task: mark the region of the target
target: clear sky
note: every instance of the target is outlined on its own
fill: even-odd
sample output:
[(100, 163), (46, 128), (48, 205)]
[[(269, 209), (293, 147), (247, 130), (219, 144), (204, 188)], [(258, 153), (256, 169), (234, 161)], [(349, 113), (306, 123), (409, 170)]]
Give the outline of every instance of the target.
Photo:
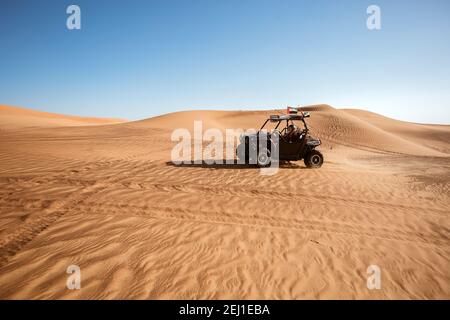
[[(269, 0), (162, 0), (158, 1), (44, 0), (35, 1), (1, 0), (0, 5), (0, 103), (68, 114), (137, 119), (179, 110), (194, 109), (232, 109), (283, 108), (287, 105), (325, 103), (338, 107), (350, 107), (366, 109), (399, 119), (418, 122), (450, 124), (450, 1), (446, 0)], [(381, 30), (369, 31), (366, 26), (367, 6), (375, 4), (381, 8)], [(72, 3), (81, 7), (81, 30), (66, 29), (67, 8)]]

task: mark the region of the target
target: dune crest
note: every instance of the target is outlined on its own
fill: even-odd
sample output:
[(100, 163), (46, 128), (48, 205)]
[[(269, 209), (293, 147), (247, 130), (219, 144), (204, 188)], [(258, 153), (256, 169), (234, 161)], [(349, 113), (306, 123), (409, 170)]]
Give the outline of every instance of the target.
[[(334, 108), (328, 105), (314, 105), (302, 108), (303, 111), (312, 112), (312, 117), (307, 120), (313, 134), (320, 137), (329, 145), (342, 145), (354, 148), (370, 149), (375, 151), (391, 153), (432, 156), (445, 156), (449, 153), (448, 144), (450, 137), (450, 126), (436, 125), (424, 125), (399, 121), (366, 111), (354, 109), (343, 110)], [(164, 129), (171, 130), (178, 128), (186, 128), (193, 131), (193, 122), (201, 119), (204, 129), (217, 128), (223, 130), (230, 128), (253, 128), (258, 129), (270, 114), (282, 114), (286, 110), (269, 110), (265, 111), (188, 111), (176, 112), (152, 118), (126, 123), (127, 127)]]
[(43, 127), (66, 126), (74, 126), (91, 125), (108, 124), (124, 122), (125, 120), (120, 119), (106, 118), (85, 117), (65, 115), (46, 112), (25, 108), (4, 105), (0, 105), (0, 129), (13, 129), (33, 127)]

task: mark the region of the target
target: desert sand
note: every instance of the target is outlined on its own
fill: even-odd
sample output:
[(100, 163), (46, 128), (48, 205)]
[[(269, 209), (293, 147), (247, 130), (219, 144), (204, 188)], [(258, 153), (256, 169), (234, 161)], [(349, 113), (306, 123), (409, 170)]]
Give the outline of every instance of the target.
[[(303, 108), (311, 112), (310, 125), (312, 135), (321, 138), (325, 163), (321, 169), (306, 169), (302, 161), (284, 164), (276, 175), (263, 177), (257, 167), (237, 165), (173, 165), (170, 161), (170, 153), (175, 144), (170, 138), (173, 128), (192, 128), (194, 120), (203, 120), (204, 128), (258, 128), (269, 114), (284, 111), (194, 111), (173, 113), (135, 122), (58, 115), (14, 107), (0, 106), (0, 298), (5, 299), (388, 299), (450, 299), (450, 126), (416, 124), (393, 120), (371, 112), (353, 109), (336, 109), (325, 104)], [(67, 267), (73, 264), (81, 267), (81, 290), (66, 289)], [(369, 265), (378, 265), (381, 271), (381, 289), (369, 290), (366, 285)]]

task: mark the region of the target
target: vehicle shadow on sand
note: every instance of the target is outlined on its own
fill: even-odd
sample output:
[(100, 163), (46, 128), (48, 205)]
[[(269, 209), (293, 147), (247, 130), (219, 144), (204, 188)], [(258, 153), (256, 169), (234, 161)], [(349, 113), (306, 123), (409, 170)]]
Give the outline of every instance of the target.
[[(260, 169), (260, 167), (255, 164), (246, 164), (238, 163), (237, 160), (227, 160), (223, 159), (217, 163), (210, 164), (204, 161), (200, 163), (193, 163), (195, 162), (188, 163), (176, 164), (171, 161), (166, 162), (167, 166), (179, 167), (196, 168), (202, 168), (225, 169)], [(279, 164), (279, 168), (288, 169), (309, 169), (301, 164), (285, 161), (281, 161)]]

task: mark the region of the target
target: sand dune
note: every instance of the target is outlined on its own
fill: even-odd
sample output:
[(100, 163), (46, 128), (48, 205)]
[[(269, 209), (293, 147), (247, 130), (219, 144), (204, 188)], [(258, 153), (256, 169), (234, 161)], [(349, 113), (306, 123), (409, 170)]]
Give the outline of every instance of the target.
[(64, 126), (71, 126), (92, 125), (107, 124), (123, 122), (125, 120), (119, 119), (71, 116), (45, 112), (29, 109), (4, 105), (0, 105), (0, 130), (17, 128), (22, 129), (30, 127), (41, 127)]
[[(204, 128), (258, 128), (268, 115), (284, 111), (198, 111), (178, 112), (135, 122), (56, 115), (0, 105), (0, 298), (14, 299), (75, 298), (179, 299), (202, 298), (230, 299), (379, 298), (450, 298), (450, 126), (426, 125), (403, 122), (365, 111), (352, 109), (335, 109), (325, 104), (303, 108), (311, 112), (310, 125), (312, 134), (323, 139), (324, 166), (316, 170), (306, 169), (301, 162), (283, 165), (275, 176), (261, 176), (257, 168), (242, 166), (208, 165), (176, 166), (170, 163), (170, 152), (174, 145), (170, 140), (172, 129), (185, 127), (192, 130), (194, 120), (202, 120)], [(383, 273), (381, 290), (369, 290), (366, 285), (368, 265), (378, 265)], [(68, 290), (66, 268), (72, 264), (79, 265), (82, 273), (81, 290)]]

